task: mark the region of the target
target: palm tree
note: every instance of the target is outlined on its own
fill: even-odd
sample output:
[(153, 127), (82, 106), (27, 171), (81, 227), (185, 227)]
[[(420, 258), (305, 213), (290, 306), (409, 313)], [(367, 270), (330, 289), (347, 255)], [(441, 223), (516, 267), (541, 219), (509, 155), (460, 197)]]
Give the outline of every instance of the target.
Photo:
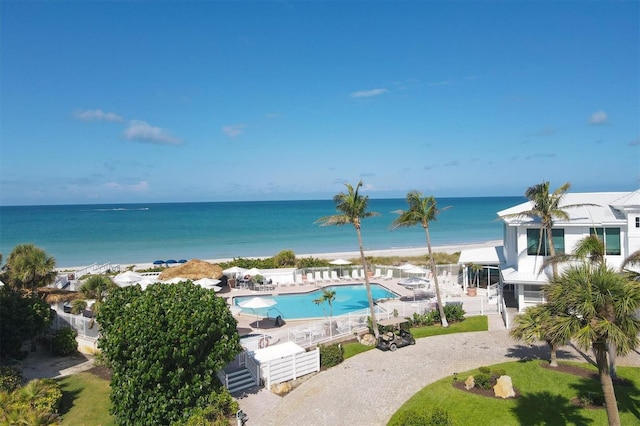
[[(569, 216), (564, 209), (590, 205), (586, 204), (560, 205), (564, 196), (570, 187), (570, 183), (566, 183), (557, 189), (553, 193), (549, 193), (549, 182), (547, 181), (530, 187), (525, 191), (525, 195), (533, 204), (530, 210), (520, 212), (503, 216), (505, 218), (525, 218), (538, 219), (541, 223), (538, 253), (540, 253), (543, 241), (546, 236), (549, 255), (553, 258), (556, 254), (552, 234), (554, 219), (559, 219), (568, 220)], [(558, 276), (558, 269), (557, 264), (552, 264), (554, 277)]]
[(637, 347), (639, 343), (637, 335), (640, 331), (640, 320), (635, 315), (640, 306), (640, 289), (636, 284), (610, 268), (605, 263), (591, 264), (585, 262), (578, 265), (570, 265), (559, 277), (554, 279), (546, 290), (548, 303), (552, 305), (555, 312), (559, 312), (550, 330), (560, 338), (573, 339), (584, 351), (591, 347), (594, 353), (606, 405), (608, 419), (610, 425), (619, 425), (620, 421), (612, 378), (610, 374), (607, 353), (608, 347), (616, 348), (617, 355), (624, 355)]
[[(379, 215), (379, 213), (367, 211), (369, 196), (362, 196), (359, 191), (363, 184), (360, 180), (355, 188), (349, 184), (345, 184), (347, 192), (342, 192), (332, 197), (336, 205), (336, 209), (339, 213), (335, 215), (321, 217), (316, 222), (323, 226), (328, 226), (332, 225), (341, 226), (347, 224), (351, 224), (355, 228), (357, 235), (362, 266), (366, 271), (367, 265), (364, 253), (361, 232), (361, 221), (362, 219)], [(364, 274), (370, 312), (372, 329), (376, 338), (380, 337), (375, 314), (375, 309), (369, 279), (368, 274)]]
[(557, 347), (568, 344), (569, 340), (564, 339), (563, 336), (555, 335), (551, 330), (556, 316), (550, 304), (542, 304), (528, 308), (522, 313), (517, 315), (514, 319), (514, 324), (509, 333), (512, 338), (519, 341), (523, 341), (528, 344), (532, 344), (536, 341), (544, 341), (550, 346), (550, 367), (557, 367)]
[[(322, 295), (319, 297), (313, 300), (313, 302), (317, 305), (321, 305), (326, 302), (328, 303), (329, 307), (329, 315), (331, 319), (332, 317), (332, 303), (335, 299), (336, 291), (332, 290), (323, 289)], [(324, 310), (324, 306), (322, 306), (324, 312), (326, 317), (326, 311)]]
[(37, 293), (37, 287), (49, 284), (55, 279), (56, 275), (55, 267), (56, 263), (54, 258), (47, 255), (45, 251), (32, 244), (23, 244), (15, 247), (10, 254), (7, 262), (7, 266), (11, 283), (17, 288), (29, 288), (33, 293)]
[(429, 230), (429, 223), (437, 220), (437, 214), (451, 207), (447, 207), (440, 210), (437, 207), (437, 202), (433, 196), (423, 197), (421, 193), (417, 191), (412, 191), (407, 194), (406, 198), (409, 208), (405, 211), (401, 210), (397, 211), (399, 217), (394, 220), (392, 224), (393, 229), (401, 227), (408, 227), (420, 224), (425, 231), (428, 251), (430, 262), (430, 267), (434, 281), (442, 327), (448, 327), (448, 322), (446, 318), (441, 298), (441, 294), (438, 282), (436, 262), (433, 256)]

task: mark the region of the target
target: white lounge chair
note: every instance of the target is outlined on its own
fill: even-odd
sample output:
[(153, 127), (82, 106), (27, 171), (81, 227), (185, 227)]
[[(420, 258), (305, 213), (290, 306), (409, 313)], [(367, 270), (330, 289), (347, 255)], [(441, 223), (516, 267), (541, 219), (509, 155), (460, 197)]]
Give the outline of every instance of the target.
[(315, 281), (318, 283), (320, 283), (324, 282), (324, 280), (322, 276), (322, 272), (320, 271), (315, 271), (314, 274)]
[(323, 281), (327, 283), (331, 282), (332, 280), (330, 276), (330, 271), (326, 270), (328, 271), (323, 271), (322, 274)]
[(315, 278), (314, 280), (313, 272), (308, 272), (306, 276), (306, 283), (309, 284), (315, 284), (316, 282)]
[(337, 271), (331, 271), (331, 280), (334, 282), (336, 282), (340, 280), (340, 279), (337, 274)]
[(383, 278), (382, 277), (381, 270), (380, 268), (376, 268), (374, 275), (370, 278), (377, 279)]
[(351, 271), (351, 279), (357, 281), (361, 280), (360, 279), (359, 271), (356, 269), (355, 269)]
[(388, 269), (386, 274), (384, 278), (386, 280), (392, 280), (393, 278), (393, 271), (392, 269)]

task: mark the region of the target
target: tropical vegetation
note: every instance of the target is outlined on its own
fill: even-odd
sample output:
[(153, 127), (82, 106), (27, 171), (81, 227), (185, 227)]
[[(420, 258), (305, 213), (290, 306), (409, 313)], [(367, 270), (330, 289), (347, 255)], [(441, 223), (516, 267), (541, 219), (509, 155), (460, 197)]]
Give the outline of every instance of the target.
[(190, 282), (171, 285), (157, 283), (149, 286), (143, 292), (139, 286), (119, 288), (111, 292), (96, 316), (102, 332), (98, 345), (112, 370), (111, 389), (112, 412), (118, 424), (167, 424), (186, 420), (199, 409), (205, 409), (220, 398), (219, 394), (227, 392), (220, 383), (216, 374), (241, 351), (236, 323), (223, 298)]
[(399, 217), (394, 220), (392, 226), (393, 228), (408, 227), (420, 224), (425, 231), (431, 271), (434, 282), (438, 307), (440, 314), (441, 323), (444, 328), (448, 326), (447, 318), (444, 311), (438, 279), (438, 275), (435, 261), (433, 255), (430, 237), (429, 227), (429, 223), (436, 221), (439, 213), (449, 207), (442, 209), (438, 209), (436, 200), (433, 196), (423, 197), (421, 193), (417, 191), (412, 191), (407, 194), (406, 199), (409, 206), (408, 210), (404, 211), (402, 210), (398, 211)]
[(54, 425), (59, 423), (58, 418), (60, 402), (62, 398), (62, 393), (58, 384), (54, 381), (50, 379), (33, 379), (24, 386), (11, 391), (0, 391), (0, 424), (13, 425)]
[[(319, 218), (316, 222), (324, 226), (328, 226), (332, 225), (339, 226), (350, 224), (355, 228), (358, 240), (361, 263), (365, 271), (367, 268), (367, 262), (364, 252), (361, 231), (361, 223), (362, 219), (379, 215), (379, 213), (375, 212), (367, 211), (369, 197), (361, 195), (359, 191), (363, 184), (360, 180), (355, 188), (349, 184), (345, 184), (347, 191), (335, 195), (333, 199), (335, 203), (338, 214)], [(376, 338), (378, 338), (379, 332), (377, 327), (374, 303), (368, 274), (365, 274), (365, 284), (367, 292), (370, 314), (371, 327), (373, 330)]]
[(26, 289), (30, 290), (35, 294), (39, 286), (45, 286), (52, 283), (56, 276), (56, 263), (54, 258), (50, 256), (43, 250), (32, 244), (22, 244), (15, 247), (10, 254), (4, 267), (5, 272), (6, 284), (15, 289)]

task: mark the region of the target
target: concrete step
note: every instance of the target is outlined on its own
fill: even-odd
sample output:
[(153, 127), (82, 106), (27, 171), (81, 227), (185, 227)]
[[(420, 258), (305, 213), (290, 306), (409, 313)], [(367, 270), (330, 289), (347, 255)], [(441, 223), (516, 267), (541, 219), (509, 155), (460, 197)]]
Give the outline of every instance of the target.
[(244, 369), (233, 372), (228, 375), (228, 389), (230, 393), (233, 393), (256, 386), (255, 380), (251, 374), (247, 369)]

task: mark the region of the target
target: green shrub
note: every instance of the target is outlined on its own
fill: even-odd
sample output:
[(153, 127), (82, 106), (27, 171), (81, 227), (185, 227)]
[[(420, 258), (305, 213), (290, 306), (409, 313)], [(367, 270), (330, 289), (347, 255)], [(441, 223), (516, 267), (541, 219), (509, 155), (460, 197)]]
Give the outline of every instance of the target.
[(474, 375), (475, 382), (475, 386), (481, 389), (483, 389), (488, 390), (492, 388), (492, 379), (491, 375), (484, 373), (480, 373), (476, 375)]
[(177, 426), (227, 426), (230, 424), (229, 419), (232, 416), (239, 410), (239, 405), (225, 388), (221, 388), (216, 392), (212, 393), (209, 398), (210, 405), (205, 408), (199, 408), (193, 411), (190, 417), (185, 421), (176, 423)]
[(77, 335), (76, 331), (69, 327), (64, 327), (55, 331), (52, 340), (52, 345), (51, 349), (54, 354), (61, 356), (66, 356), (71, 354), (77, 351), (78, 344), (76, 340)]
[(320, 363), (321, 367), (328, 368), (332, 367), (339, 364), (343, 362), (344, 358), (344, 352), (340, 344), (334, 344), (330, 345), (320, 345)]
[[(450, 323), (463, 321), (466, 313), (462, 308), (462, 305), (456, 304), (449, 305), (444, 305), (444, 312), (448, 322)], [(438, 309), (436, 309), (433, 311), (433, 317), (435, 322), (440, 322), (440, 313)]]
[(479, 372), (485, 374), (489, 375), (491, 372), (490, 368), (486, 366), (482, 366), (478, 368)]
[(430, 412), (426, 410), (424, 411), (420, 411), (416, 409), (404, 411), (400, 416), (388, 425), (399, 426), (453, 426), (453, 423), (448, 412), (442, 408), (436, 407)]
[(10, 393), (19, 388), (22, 382), (22, 372), (20, 368), (16, 366), (0, 366), (0, 391), (2, 391)]
[(77, 299), (72, 302), (71, 313), (74, 314), (79, 314), (83, 312), (87, 307), (87, 302), (84, 300)]
[(437, 316), (437, 321), (439, 321), (439, 313), (436, 309), (431, 311), (425, 312), (421, 314), (415, 313), (413, 315), (409, 320), (412, 327), (426, 326), (433, 325), (435, 322)]

